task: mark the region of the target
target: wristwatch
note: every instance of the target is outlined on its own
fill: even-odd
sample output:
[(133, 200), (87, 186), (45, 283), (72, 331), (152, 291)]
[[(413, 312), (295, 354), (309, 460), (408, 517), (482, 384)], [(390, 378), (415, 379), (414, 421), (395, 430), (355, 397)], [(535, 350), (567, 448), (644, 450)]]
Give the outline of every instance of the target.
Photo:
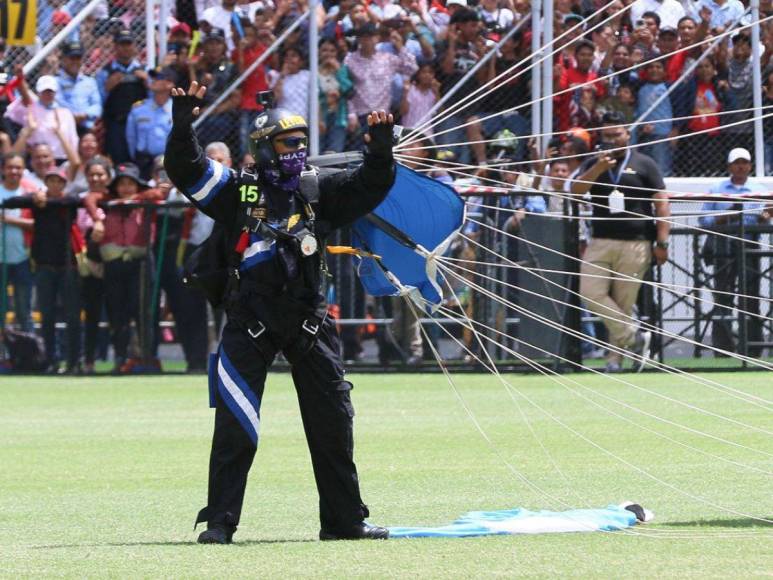
[(656, 241), (655, 244), (655, 246), (659, 248), (668, 249), (669, 247), (669, 242), (667, 241)]

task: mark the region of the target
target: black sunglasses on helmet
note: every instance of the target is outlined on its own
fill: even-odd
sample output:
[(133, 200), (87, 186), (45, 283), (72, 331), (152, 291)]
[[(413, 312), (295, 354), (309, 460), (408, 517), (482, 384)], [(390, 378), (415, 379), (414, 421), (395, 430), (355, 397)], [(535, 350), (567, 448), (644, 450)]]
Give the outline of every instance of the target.
[(297, 149), (302, 146), (306, 147), (308, 144), (308, 138), (304, 136), (290, 136), (292, 137), (277, 138), (276, 141), (283, 144), (286, 148)]

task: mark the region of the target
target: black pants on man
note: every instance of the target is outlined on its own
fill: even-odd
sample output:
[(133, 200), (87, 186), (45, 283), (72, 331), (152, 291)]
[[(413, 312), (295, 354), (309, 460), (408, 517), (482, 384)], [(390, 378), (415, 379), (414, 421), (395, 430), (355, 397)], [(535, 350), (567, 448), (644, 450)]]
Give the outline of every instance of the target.
[[(42, 321), (42, 333), (46, 348), (49, 365), (58, 365), (60, 360), (65, 359), (68, 369), (73, 369), (77, 367), (80, 355), (80, 275), (75, 267), (61, 267), (39, 266), (36, 277), (37, 292)], [(56, 333), (57, 306), (61, 305), (62, 316), (67, 326), (65, 348), (57, 348)]]
[[(316, 343), (308, 353), (300, 355), (291, 348), (282, 350), (292, 366), (292, 375), (296, 389), (319, 496), (321, 528), (329, 531), (346, 530), (363, 521), (369, 514), (360, 496), (358, 477), (353, 458), (353, 409), (350, 397), (351, 383), (345, 380), (338, 336), (334, 323), (328, 319), (322, 325)], [(256, 451), (259, 425), (259, 413), (267, 372), (277, 351), (265, 347), (265, 340), (260, 351), (244, 329), (229, 321), (223, 331), (217, 368), (213, 377), (217, 384), (215, 393), (216, 413), (209, 471), (208, 505), (199, 514), (197, 522), (207, 521), (209, 526), (223, 525), (235, 528), (239, 522), (248, 474)]]
[[(756, 257), (746, 257), (746, 268), (742, 271), (740, 267), (740, 251), (733, 251), (728, 255), (717, 255), (713, 261), (714, 271), (715, 289), (721, 293), (715, 295), (714, 299), (718, 307), (714, 308), (712, 315), (712, 346), (731, 352), (741, 352), (741, 340), (737, 345), (734, 339), (732, 329), (733, 306), (736, 301), (736, 294), (751, 296), (747, 298), (743, 296), (737, 296), (737, 308), (751, 314), (738, 313), (740, 334), (745, 332), (747, 342), (758, 342), (762, 340), (763, 330), (763, 320), (759, 315), (760, 306), (759, 299), (754, 297), (759, 296), (761, 280), (760, 271), (760, 260)], [(761, 353), (761, 346), (748, 346), (744, 355), (758, 357)], [(732, 244), (733, 250), (737, 250), (736, 244)]]

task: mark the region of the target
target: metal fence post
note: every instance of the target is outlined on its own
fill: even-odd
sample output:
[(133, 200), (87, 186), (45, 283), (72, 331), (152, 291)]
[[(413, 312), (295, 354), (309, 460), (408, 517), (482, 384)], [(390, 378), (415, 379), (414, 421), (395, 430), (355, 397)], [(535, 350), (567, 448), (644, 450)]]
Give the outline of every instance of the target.
[(154, 0), (146, 0), (145, 6), (146, 46), (146, 65), (148, 69), (154, 69), (156, 66), (156, 45), (155, 32), (154, 11), (155, 5)]
[(763, 177), (765, 174), (765, 159), (763, 125), (763, 120), (761, 116), (762, 106), (762, 90), (761, 67), (760, 40), (759, 9), (759, 0), (751, 0), (750, 7), (751, 11), (752, 25), (751, 29), (752, 35), (752, 60), (753, 106), (755, 110), (754, 128), (755, 146), (755, 173), (757, 177)]
[(160, 0), (159, 21), (158, 58), (162, 63), (167, 54), (168, 20), (170, 12), (169, 0)]
[(532, 0), (532, 64), (533, 66), (532, 71), (531, 94), (532, 101), (531, 110), (531, 129), (533, 136), (540, 133), (541, 120), (540, 115), (542, 99), (541, 98), (541, 70), (540, 66), (536, 64), (541, 47), (541, 26), (542, 0)]
[[(543, 138), (537, 141), (541, 151), (546, 151), (548, 142), (550, 142), (551, 136), (547, 133), (552, 133), (553, 129), (553, 100), (549, 98), (542, 102), (542, 108), (541, 133), (547, 134)], [(545, 50), (549, 52), (553, 38), (553, 0), (544, 0), (543, 8), (544, 12), (543, 18), (542, 41)], [(541, 63), (542, 69), (542, 79), (543, 95), (551, 95), (553, 92), (553, 71), (554, 57), (547, 58)]]
[(318, 0), (310, 0), (309, 5), (309, 69), (310, 73), (308, 94), (309, 102), (309, 151), (310, 155), (315, 156), (319, 154), (319, 105), (318, 62), (318, 25), (317, 14)]

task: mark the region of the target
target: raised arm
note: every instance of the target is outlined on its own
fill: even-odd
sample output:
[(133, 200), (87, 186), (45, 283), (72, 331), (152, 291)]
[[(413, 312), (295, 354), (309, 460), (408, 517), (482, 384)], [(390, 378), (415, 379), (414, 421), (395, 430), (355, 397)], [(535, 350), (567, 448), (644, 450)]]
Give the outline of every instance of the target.
[(393, 116), (383, 111), (373, 112), (368, 115), (368, 133), (365, 137), (367, 148), (365, 152), (363, 164), (357, 169), (344, 171), (328, 176), (320, 180), (320, 218), (330, 223), (334, 229), (351, 223), (375, 209), (385, 198), (394, 181), (395, 167), (392, 151)]
[(236, 175), (234, 171), (220, 163), (207, 158), (198, 141), (192, 125), (200, 113), (206, 88), (193, 81), (187, 92), (181, 88), (172, 88), (173, 104), (173, 127), (167, 142), (164, 158), (164, 166), (172, 182), (178, 190), (203, 212), (217, 221), (227, 224), (237, 217), (238, 201), (235, 190)]

